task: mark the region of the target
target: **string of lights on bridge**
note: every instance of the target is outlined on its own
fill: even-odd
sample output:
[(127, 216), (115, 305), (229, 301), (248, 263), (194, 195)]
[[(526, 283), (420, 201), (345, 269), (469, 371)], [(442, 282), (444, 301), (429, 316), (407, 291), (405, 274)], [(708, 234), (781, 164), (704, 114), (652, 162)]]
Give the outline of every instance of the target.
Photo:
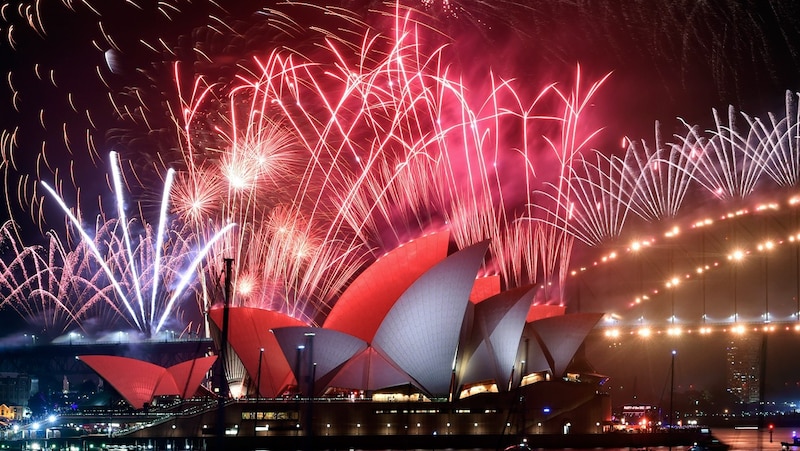
[(625, 327), (613, 326), (605, 327), (602, 332), (605, 337), (612, 339), (618, 339), (626, 337), (631, 337), (648, 338), (654, 336), (678, 337), (684, 335), (710, 335), (714, 333), (725, 333), (740, 336), (750, 333), (772, 333), (787, 332), (800, 333), (800, 323), (773, 323), (757, 325), (753, 324), (735, 323), (731, 323), (726, 325), (714, 326), (705, 325), (698, 327), (692, 327), (684, 328), (680, 326), (672, 326), (661, 328), (646, 326), (639, 326)]
[[(720, 332), (742, 335), (751, 332), (774, 332), (787, 331), (800, 333), (800, 292), (795, 298), (797, 304), (792, 321), (776, 321), (771, 317), (767, 307), (760, 321), (742, 320), (736, 310), (729, 321), (713, 325), (707, 323), (707, 317), (703, 313), (700, 325), (676, 324), (678, 318), (674, 314), (674, 299), (673, 303), (673, 314), (663, 326), (638, 324), (624, 326), (620, 325), (620, 316), (610, 313), (599, 326), (605, 336), (612, 339), (627, 336), (646, 338), (652, 336), (668, 336), (677, 337), (685, 334), (704, 335)], [(800, 229), (781, 238), (763, 239), (749, 246), (739, 246), (733, 249), (723, 258), (718, 258), (683, 273), (678, 272), (662, 281), (663, 285), (641, 290), (626, 307), (633, 308), (642, 306), (665, 290), (674, 290), (683, 283), (705, 276), (710, 272), (731, 265), (737, 265), (752, 255), (764, 255), (783, 245), (792, 244), (800, 246)], [(595, 268), (599, 268), (628, 256), (640, 258), (649, 249), (653, 249), (661, 242), (674, 239), (681, 235), (681, 227), (673, 226), (664, 232), (662, 241), (655, 236), (630, 242), (623, 251), (613, 250), (602, 255), (590, 264), (571, 271), (571, 276), (577, 277)], [(694, 230), (708, 228), (720, 222), (732, 220), (756, 213), (776, 212), (782, 208), (779, 202), (770, 202), (757, 204), (754, 208), (743, 208), (722, 215), (717, 219), (706, 218), (692, 223), (688, 228)], [(800, 195), (794, 195), (786, 202), (789, 207), (795, 209), (795, 218), (800, 207)]]

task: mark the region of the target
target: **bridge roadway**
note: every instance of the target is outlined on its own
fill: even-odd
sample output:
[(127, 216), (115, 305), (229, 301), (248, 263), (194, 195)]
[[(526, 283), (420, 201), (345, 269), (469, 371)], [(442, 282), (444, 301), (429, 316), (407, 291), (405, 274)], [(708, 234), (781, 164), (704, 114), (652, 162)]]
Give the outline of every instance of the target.
[(97, 342), (85, 340), (69, 343), (30, 344), (13, 346), (0, 346), (0, 372), (15, 372), (36, 375), (52, 374), (59, 375), (86, 374), (92, 373), (88, 366), (76, 358), (81, 355), (111, 355), (141, 359), (163, 367), (168, 367), (195, 358), (202, 357), (214, 348), (212, 339), (192, 339), (159, 340), (139, 341), (103, 341)]

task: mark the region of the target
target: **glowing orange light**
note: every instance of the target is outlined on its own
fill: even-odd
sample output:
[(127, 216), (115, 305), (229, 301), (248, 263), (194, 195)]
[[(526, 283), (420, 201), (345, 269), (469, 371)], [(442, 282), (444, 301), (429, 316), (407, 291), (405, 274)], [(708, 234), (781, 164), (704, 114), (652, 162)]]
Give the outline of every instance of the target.
[(737, 249), (732, 252), (728, 257), (729, 260), (739, 261), (743, 259), (745, 253), (741, 250)]

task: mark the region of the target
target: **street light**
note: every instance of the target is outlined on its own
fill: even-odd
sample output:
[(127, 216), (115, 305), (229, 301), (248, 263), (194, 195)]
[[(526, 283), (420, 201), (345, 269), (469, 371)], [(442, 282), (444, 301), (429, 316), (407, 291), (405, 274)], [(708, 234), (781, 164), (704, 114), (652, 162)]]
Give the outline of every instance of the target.
[[(762, 430), (765, 416), (765, 400), (767, 363), (768, 333), (770, 328), (764, 326), (763, 330), (759, 360), (759, 405), (761, 409), (759, 421), (759, 436)], [(769, 310), (769, 278), (768, 253), (774, 246), (771, 240), (764, 243), (758, 246), (758, 249), (764, 251), (764, 267), (765, 281), (764, 285), (765, 293), (765, 306), (764, 323), (770, 323)], [(773, 425), (769, 425), (770, 442), (772, 442)]]
[[(670, 407), (669, 416), (669, 427), (668, 432), (671, 432), (673, 428), (674, 418), (673, 402), (674, 400), (674, 380), (675, 358), (677, 351), (672, 349), (671, 361), (670, 382), (671, 389), (670, 392), (670, 398), (669, 409)], [(669, 449), (672, 450), (672, 442), (669, 438)]]
[(256, 393), (257, 391), (256, 395), (257, 399), (260, 399), (260, 386), (261, 374), (263, 355), (264, 349), (262, 346), (259, 351), (259, 358), (257, 370)]
[(299, 396), (302, 397), (304, 392), (303, 392), (301, 372), (302, 366), (302, 354), (305, 349), (305, 345), (298, 345), (296, 348), (295, 374), (297, 382), (297, 391)]

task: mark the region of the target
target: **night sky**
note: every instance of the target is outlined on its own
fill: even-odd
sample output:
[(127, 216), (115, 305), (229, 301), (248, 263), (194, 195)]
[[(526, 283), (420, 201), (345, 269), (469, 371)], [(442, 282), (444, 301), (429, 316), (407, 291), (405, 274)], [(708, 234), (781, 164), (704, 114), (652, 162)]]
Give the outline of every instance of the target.
[[(32, 179), (60, 176), (74, 181), (86, 207), (108, 193), (106, 178), (97, 176), (108, 150), (117, 149), (140, 170), (173, 153), (176, 146), (166, 105), (175, 101), (173, 63), (179, 62), (186, 80), (200, 73), (223, 84), (232, 83), (240, 65), (281, 45), (309, 54), (315, 50), (306, 38), (307, 29), (327, 26), (329, 18), (299, 7), (260, 1), (179, 1), (160, 2), (139, 0), (131, 2), (90, 0), (67, 7), (61, 2), (4, 2), (0, 8), (0, 60), (4, 81), (0, 88), (0, 128), (7, 207), (3, 216), (14, 216), (26, 238), (34, 239), (50, 228), (63, 228), (63, 215), (48, 207), (40, 208)], [(608, 154), (618, 153), (621, 138), (652, 140), (656, 120), (666, 136), (683, 130), (678, 118), (705, 128), (713, 126), (712, 108), (725, 111), (730, 105), (753, 116), (766, 117), (768, 112), (783, 113), (785, 91), (800, 92), (800, 6), (793, 0), (749, 1), (589, 1), (499, 2), (435, 1), (408, 2), (428, 16), (431, 46), (448, 42), (453, 60), (468, 80), (487, 70), (519, 81), (524, 95), (532, 96), (548, 82), (572, 82), (578, 65), (587, 81), (612, 73), (592, 102), (589, 126), (603, 129), (593, 145)], [(731, 285), (736, 286), (742, 316), (756, 322), (763, 309), (765, 283), (776, 316), (785, 319), (795, 312), (797, 267), (794, 244), (779, 247), (767, 263), (755, 252), (741, 270), (733, 271), (726, 257), (733, 241), (758, 241), (763, 235), (784, 236), (797, 224), (793, 213), (757, 214), (689, 233), (666, 244), (662, 234), (675, 224), (685, 230), (707, 215), (717, 218), (731, 210), (755, 207), (761, 200), (786, 199), (786, 194), (765, 188), (746, 202), (708, 205), (700, 198), (692, 198), (678, 218), (661, 224), (633, 224), (618, 241), (591, 248), (576, 244), (571, 267), (589, 266), (614, 250), (624, 256), (619, 262), (588, 270), (568, 288), (569, 310), (602, 311), (617, 314), (624, 325), (633, 326), (640, 317), (664, 327), (674, 304), (676, 316), (698, 326), (704, 313), (711, 323), (723, 323), (733, 312)], [(696, 335), (677, 344), (663, 338), (649, 345), (631, 339), (619, 347), (600, 340), (588, 350), (599, 373), (610, 374), (622, 400), (633, 396), (658, 403), (672, 347), (679, 348), (678, 383), (682, 387), (717, 388), (723, 381), (724, 337), (707, 342), (712, 358), (697, 352)], [(800, 342), (800, 335), (783, 334), (771, 342), (769, 354), (770, 395), (800, 396), (800, 371), (786, 357)], [(667, 275), (719, 260), (723, 266), (704, 282), (697, 278), (681, 288), (677, 303), (661, 292), (648, 306), (629, 306), (636, 293), (662, 286)], [(392, 22), (374, 11), (382, 7), (380, 2), (343, 1), (341, 8), (360, 12), (376, 30)], [(656, 235), (660, 243), (639, 259), (626, 254), (630, 241)], [(278, 18), (292, 34), (277, 33), (265, 18)], [(19, 324), (16, 313), (1, 311), (6, 324)], [(157, 194), (143, 193), (144, 205), (154, 205)], [(148, 111), (125, 110), (143, 102)]]

